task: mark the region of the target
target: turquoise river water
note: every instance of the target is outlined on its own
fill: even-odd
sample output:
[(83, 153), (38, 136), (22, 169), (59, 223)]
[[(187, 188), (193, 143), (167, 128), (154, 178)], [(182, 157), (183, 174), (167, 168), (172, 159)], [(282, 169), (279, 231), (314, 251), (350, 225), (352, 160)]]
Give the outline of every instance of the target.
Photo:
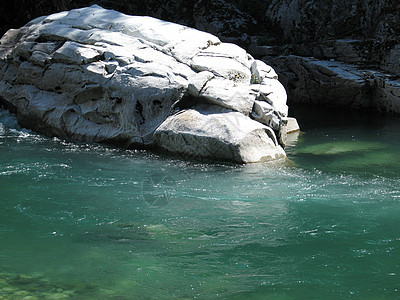
[(400, 138), (400, 120), (394, 118), (298, 108), (295, 112), (303, 131), (298, 140), (287, 147), (288, 160), (275, 163), (240, 165), (232, 165), (186, 161), (142, 151), (124, 151), (100, 145), (81, 145), (46, 137), (19, 128), (14, 117), (4, 110), (0, 111), (0, 299), (299, 299), (400, 299)]

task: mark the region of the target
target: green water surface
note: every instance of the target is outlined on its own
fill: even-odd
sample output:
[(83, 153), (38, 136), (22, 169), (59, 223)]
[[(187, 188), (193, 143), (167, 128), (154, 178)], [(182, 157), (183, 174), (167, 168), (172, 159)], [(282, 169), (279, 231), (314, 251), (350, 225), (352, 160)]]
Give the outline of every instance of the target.
[(125, 151), (99, 145), (74, 144), (36, 134), (19, 128), (14, 117), (3, 109), (0, 113), (0, 299), (276, 299), (400, 299), (400, 158), (400, 119), (370, 115), (339, 114), (302, 108), (296, 112), (303, 131), (298, 140), (287, 147), (288, 160), (275, 163), (238, 166), (210, 163), (190, 162), (140, 151)]

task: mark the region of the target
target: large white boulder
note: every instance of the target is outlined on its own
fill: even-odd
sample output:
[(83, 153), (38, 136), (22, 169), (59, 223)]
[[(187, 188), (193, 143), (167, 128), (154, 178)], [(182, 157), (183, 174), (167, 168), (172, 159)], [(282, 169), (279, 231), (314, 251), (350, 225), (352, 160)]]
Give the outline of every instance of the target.
[(222, 161), (228, 161), (242, 163), (269, 161), (285, 157), (285, 153), (283, 149), (279, 144), (272, 129), (240, 113), (217, 106), (202, 105), (198, 105), (193, 108), (181, 111), (168, 117), (164, 123), (155, 131), (154, 138), (158, 145), (163, 149), (169, 152), (182, 155), (187, 158), (206, 159), (212, 158)]
[[(185, 153), (194, 147), (189, 141), (172, 146), (171, 141), (160, 137), (160, 132), (165, 132), (174, 124), (174, 132), (180, 132), (175, 125), (178, 115), (167, 117), (190, 98), (191, 104), (206, 103), (200, 114), (195, 107), (189, 110), (192, 115), (205, 116), (183, 126), (193, 126), (191, 133), (192, 141), (202, 141), (206, 144), (219, 139), (219, 144), (236, 145), (238, 151), (234, 157), (224, 157), (228, 160), (247, 162), (262, 160), (266, 157), (279, 157), (284, 153), (279, 144), (285, 144), (283, 140), (287, 115), (286, 93), (272, 68), (262, 62), (255, 60), (243, 49), (233, 44), (222, 43), (213, 35), (180, 25), (148, 17), (127, 15), (111, 10), (106, 10), (97, 5), (38, 18), (19, 29), (8, 31), (0, 41), (0, 103), (16, 112), (21, 125), (50, 135), (76, 141), (113, 143), (126, 147), (157, 146), (176, 153)], [(226, 136), (214, 135), (222, 130), (233, 114), (239, 120), (244, 131), (233, 130)], [(206, 115), (207, 107), (214, 113), (216, 104), (226, 111), (217, 114)], [(225, 159), (218, 154), (209, 152), (209, 158)], [(257, 142), (252, 146), (255, 136), (259, 136)], [(208, 121), (214, 125), (205, 127)]]

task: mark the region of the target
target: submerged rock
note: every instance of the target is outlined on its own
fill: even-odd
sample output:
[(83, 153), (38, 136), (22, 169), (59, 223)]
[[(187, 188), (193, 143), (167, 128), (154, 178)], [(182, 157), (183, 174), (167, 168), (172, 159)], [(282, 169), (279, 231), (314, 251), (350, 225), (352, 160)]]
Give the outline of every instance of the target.
[(333, 142), (314, 145), (303, 148), (299, 150), (299, 153), (307, 154), (320, 155), (335, 155), (353, 152), (366, 152), (385, 148), (386, 146), (383, 144), (375, 142), (350, 141), (348, 142)]
[(40, 275), (30, 275), (1, 272), (0, 275), (0, 299), (30, 299), (34, 300), (41, 299), (67, 299), (76, 298), (80, 292), (83, 295), (84, 291), (76, 286), (77, 289), (71, 289), (72, 284), (64, 283), (60, 283), (55, 280), (51, 281), (47, 278)]
[[(35, 19), (20, 29), (8, 31), (0, 41), (0, 103), (17, 113), (19, 124), (46, 134), (74, 141), (112, 143), (126, 147), (147, 147), (154, 146), (171, 152), (185, 154), (189, 152), (195, 156), (245, 162), (254, 162), (283, 156), (287, 125), (286, 91), (279, 82), (273, 69), (262, 62), (254, 59), (237, 45), (222, 43), (213, 35), (183, 26), (149, 17), (131, 16), (96, 6), (73, 10)], [(204, 152), (199, 143), (206, 145), (217, 144), (237, 145), (229, 150), (234, 152), (229, 156), (220, 156), (213, 152)], [(180, 144), (173, 145), (177, 138), (167, 140), (162, 132), (173, 132), (179, 136)], [(188, 115), (206, 118), (195, 122), (183, 122), (182, 117)], [(239, 126), (234, 124), (227, 130), (232, 115), (241, 122)], [(189, 109), (181, 114), (168, 116), (177, 109)], [(194, 104), (202, 102), (201, 110)], [(215, 104), (221, 110), (216, 114)], [(200, 130), (199, 123), (205, 126)], [(184, 126), (188, 132), (181, 131)], [(189, 131), (192, 138), (187, 138)]]

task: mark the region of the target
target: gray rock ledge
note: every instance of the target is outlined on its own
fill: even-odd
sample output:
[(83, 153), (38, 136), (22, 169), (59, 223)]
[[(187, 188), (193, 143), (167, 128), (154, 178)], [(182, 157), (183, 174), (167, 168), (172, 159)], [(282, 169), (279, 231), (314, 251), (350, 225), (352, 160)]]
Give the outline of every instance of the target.
[(396, 114), (400, 114), (400, 81), (396, 75), (390, 74), (377, 70), (369, 70), (356, 65), (341, 62), (333, 60), (319, 60), (312, 57), (303, 57), (291, 55), (289, 56), (282, 56), (271, 59), (271, 63), (275, 68), (279, 70), (281, 75), (280, 79), (286, 87), (292, 101), (302, 103), (312, 103), (329, 106), (343, 107), (349, 109), (368, 109), (372, 111)]

